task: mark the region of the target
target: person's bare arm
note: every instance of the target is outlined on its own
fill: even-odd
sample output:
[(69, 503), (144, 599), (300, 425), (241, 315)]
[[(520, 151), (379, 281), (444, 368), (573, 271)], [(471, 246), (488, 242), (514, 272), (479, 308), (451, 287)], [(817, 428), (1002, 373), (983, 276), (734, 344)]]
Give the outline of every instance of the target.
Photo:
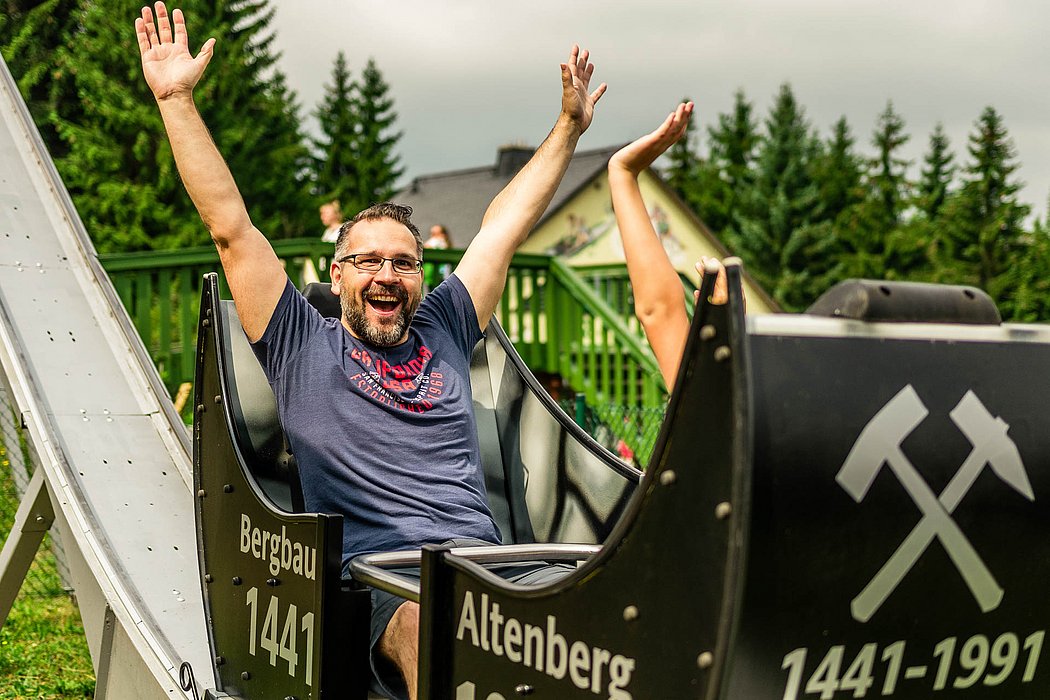
[(524, 241), (550, 202), (566, 170), (579, 138), (591, 122), (594, 106), (606, 90), (605, 83), (589, 93), (589, 86), (594, 67), (588, 61), (588, 52), (574, 45), (568, 63), (561, 65), (563, 91), (561, 112), (553, 129), (530, 160), (490, 204), (484, 216), (481, 228), (465, 252), (455, 271), (472, 298), (481, 328), (485, 329), (503, 291), (512, 255)]
[[(623, 242), (625, 257), (634, 295), (636, 312), (651, 346), (668, 389), (673, 389), (686, 341), (689, 323), (684, 294), (677, 270), (673, 267), (653, 226), (638, 184), (638, 176), (685, 134), (694, 105), (690, 102), (679, 105), (656, 130), (638, 139), (616, 153), (610, 160), (608, 168), (610, 188), (616, 220)], [(715, 301), (724, 303), (725, 289), (724, 272), (720, 272), (716, 287)], [(702, 273), (704, 268), (699, 263), (696, 268)]]
[(180, 176), (215, 244), (245, 332), (252, 342), (261, 337), (284, 288), (286, 275), (280, 262), (266, 238), (252, 223), (235, 182), (194, 104), (193, 90), (213, 56), (214, 39), (207, 40), (196, 57), (190, 55), (185, 21), (181, 10), (175, 9), (169, 19), (164, 2), (156, 2), (156, 22), (149, 7), (142, 7), (142, 15), (135, 23), (144, 76), (158, 104)]

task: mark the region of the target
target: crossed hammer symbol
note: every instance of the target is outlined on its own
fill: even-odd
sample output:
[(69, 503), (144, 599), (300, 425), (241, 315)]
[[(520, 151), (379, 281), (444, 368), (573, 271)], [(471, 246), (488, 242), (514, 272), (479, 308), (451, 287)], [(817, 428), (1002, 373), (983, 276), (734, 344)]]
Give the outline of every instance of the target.
[(1004, 592), (951, 515), (987, 465), (1001, 479), (1029, 500), (1035, 498), (1016, 445), (1007, 435), (1009, 427), (1001, 418), (992, 416), (972, 391), (968, 391), (948, 415), (972, 445), (972, 450), (942, 493), (937, 497), (901, 450), (901, 442), (928, 416), (928, 411), (911, 385), (907, 385), (876, 414), (862, 431), (836, 477), (836, 481), (859, 503), (863, 499), (884, 464), (888, 466), (923, 514), (921, 520), (869, 583), (852, 601), (851, 613), (860, 622), (868, 621), (894, 590), (935, 538), (939, 539), (984, 613), (993, 610), (1002, 602)]

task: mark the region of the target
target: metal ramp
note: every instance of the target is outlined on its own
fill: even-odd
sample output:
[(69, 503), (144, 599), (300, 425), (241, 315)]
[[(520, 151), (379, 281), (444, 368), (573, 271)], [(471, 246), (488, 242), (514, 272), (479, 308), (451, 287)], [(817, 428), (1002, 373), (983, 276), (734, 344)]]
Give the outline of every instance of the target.
[(0, 60), (0, 377), (13, 400), (39, 464), (0, 559), (0, 621), (5, 617), (49, 522), (63, 541), (97, 678), (96, 698), (165, 698), (186, 696), (179, 683), (179, 668), (185, 660), (198, 670), (210, 666), (196, 556), (189, 435), (171, 405), (153, 365), (97, 258), (96, 253), (38, 134), (7, 66)]

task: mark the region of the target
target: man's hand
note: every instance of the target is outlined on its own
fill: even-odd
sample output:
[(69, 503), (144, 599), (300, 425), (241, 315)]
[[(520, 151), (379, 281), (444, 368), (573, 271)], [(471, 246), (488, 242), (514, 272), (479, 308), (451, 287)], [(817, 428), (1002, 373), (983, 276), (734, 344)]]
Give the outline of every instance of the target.
[(524, 241), (550, 203), (565, 173), (579, 138), (590, 124), (595, 104), (607, 88), (604, 83), (591, 93), (589, 87), (594, 68), (588, 61), (588, 53), (574, 44), (568, 63), (561, 64), (563, 90), (562, 107), (554, 127), (533, 155), (489, 205), (484, 215), (481, 228), (469, 245), (456, 269), (456, 274), (463, 283), (472, 299), (481, 329), (485, 328), (504, 290), (508, 270), (513, 254)]
[(178, 8), (173, 11), (170, 22), (164, 2), (156, 2), (156, 24), (149, 6), (142, 8), (142, 16), (134, 20), (144, 75), (148, 85), (158, 101), (177, 95), (189, 95), (201, 77), (213, 54), (215, 39), (208, 39), (194, 58), (189, 52), (188, 39), (183, 13)]
[(563, 88), (562, 103), (562, 115), (569, 119), (578, 128), (580, 135), (587, 129), (591, 122), (595, 105), (607, 89), (607, 85), (603, 82), (593, 92), (589, 92), (589, 86), (595, 65), (588, 63), (589, 53), (586, 49), (581, 52), (579, 45), (573, 44), (568, 63), (561, 64), (561, 71)]
[(691, 101), (679, 105), (657, 129), (629, 144), (612, 156), (608, 165), (611, 171), (623, 170), (635, 178), (684, 135), (694, 106)]

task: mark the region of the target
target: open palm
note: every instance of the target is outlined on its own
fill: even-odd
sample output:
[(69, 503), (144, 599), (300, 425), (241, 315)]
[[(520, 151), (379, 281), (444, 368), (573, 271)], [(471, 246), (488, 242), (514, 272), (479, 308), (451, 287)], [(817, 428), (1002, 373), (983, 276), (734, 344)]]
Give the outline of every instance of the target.
[(589, 53), (586, 49), (581, 52), (579, 45), (574, 45), (570, 54), (569, 61), (562, 65), (563, 96), (562, 101), (562, 112), (580, 126), (581, 133), (587, 129), (593, 117), (594, 106), (606, 90), (607, 86), (604, 82), (591, 93), (589, 87), (595, 66), (588, 62)]
[(180, 93), (189, 93), (200, 79), (213, 54), (214, 39), (207, 40), (196, 57), (189, 53), (188, 38), (182, 10), (174, 9), (170, 21), (163, 1), (156, 4), (156, 23), (148, 6), (143, 8), (141, 18), (136, 19), (135, 24), (144, 75), (148, 85), (158, 100)]
[(685, 134), (693, 108), (693, 102), (686, 102), (679, 105), (657, 129), (629, 144), (616, 153), (610, 160), (610, 167), (618, 167), (636, 175), (649, 166), (661, 155)]

